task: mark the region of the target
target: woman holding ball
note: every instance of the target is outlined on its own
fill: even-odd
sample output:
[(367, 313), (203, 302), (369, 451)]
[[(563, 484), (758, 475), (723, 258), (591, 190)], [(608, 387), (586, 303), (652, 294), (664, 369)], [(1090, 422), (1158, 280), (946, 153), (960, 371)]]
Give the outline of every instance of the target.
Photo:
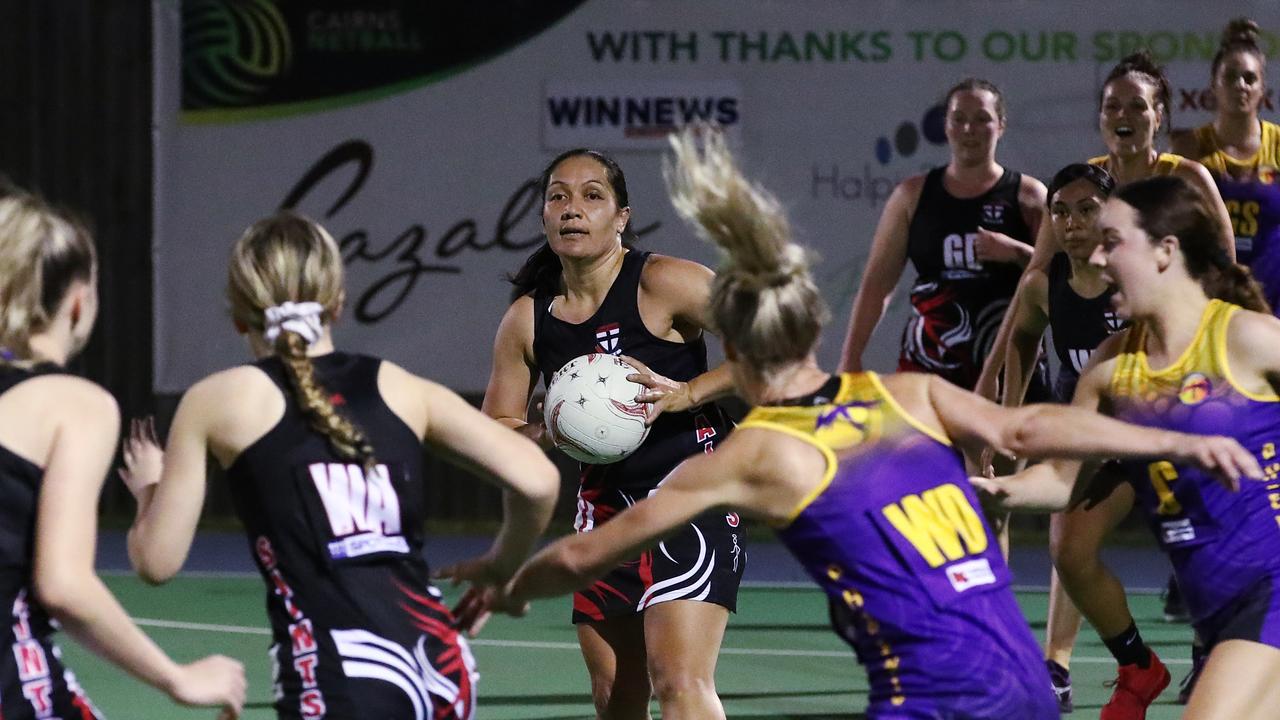
[[(615, 160), (594, 150), (574, 149), (555, 158), (542, 174), (544, 243), (512, 278), (514, 298), (497, 331), (492, 371), (482, 407), (485, 413), (547, 445), (544, 423), (526, 416), (539, 375), (547, 386), (553, 374), (571, 359), (587, 353), (625, 354), (639, 372), (633, 377), (648, 388), (636, 399), (649, 405), (650, 434), (638, 450), (622, 461), (607, 465), (583, 465), (574, 528), (586, 533), (650, 494), (671, 469), (691, 455), (712, 451), (724, 439), (730, 424), (712, 400), (730, 391), (732, 379), (724, 367), (708, 372), (704, 337), (713, 272), (698, 263), (633, 249), (623, 241), (631, 218), (625, 176)], [(714, 684), (714, 670), (729, 611), (735, 610), (737, 590), (745, 564), (744, 535), (735, 513), (714, 512), (694, 519), (673, 538), (626, 561), (573, 599), (573, 620), (591, 680), (593, 701), (600, 719), (647, 718), (651, 695), (657, 695), (665, 717), (724, 718)]]

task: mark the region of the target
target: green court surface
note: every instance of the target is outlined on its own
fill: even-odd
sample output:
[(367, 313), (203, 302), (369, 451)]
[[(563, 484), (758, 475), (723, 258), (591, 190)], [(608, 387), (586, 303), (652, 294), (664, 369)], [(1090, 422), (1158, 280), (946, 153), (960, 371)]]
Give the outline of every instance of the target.
[[(827, 629), (825, 603), (816, 589), (804, 587), (752, 587), (741, 590), (739, 613), (731, 619), (720, 658), (716, 681), (729, 718), (859, 719), (865, 703), (866, 676), (843, 644)], [(129, 575), (110, 575), (105, 580), (130, 612), (153, 638), (179, 660), (220, 652), (243, 660), (250, 680), (249, 705), (244, 717), (259, 720), (273, 717), (262, 584), (255, 576), (183, 576), (160, 588), (148, 587)], [(472, 643), (481, 674), (479, 717), (487, 720), (528, 719), (575, 719), (592, 717), (586, 675), (568, 619), (567, 599), (536, 602), (529, 616), (521, 620), (496, 617)], [(213, 717), (212, 711), (175, 708), (159, 693), (140, 684), (63, 638), (64, 656), (100, 710), (109, 718), (147, 720)], [(1113, 675), (1115, 666), (1089, 627), (1084, 628), (1072, 668), (1076, 692), (1076, 711), (1067, 718), (1094, 719), (1109, 693), (1102, 683)], [(1157, 597), (1135, 594), (1130, 599), (1143, 634), (1170, 666), (1175, 684), (1189, 666), (1190, 627), (1161, 623)], [(1024, 591), (1018, 596), (1037, 633), (1043, 634), (1046, 594)], [(1173, 703), (1177, 687), (1169, 688), (1148, 715), (1149, 720), (1178, 718), (1181, 708)]]

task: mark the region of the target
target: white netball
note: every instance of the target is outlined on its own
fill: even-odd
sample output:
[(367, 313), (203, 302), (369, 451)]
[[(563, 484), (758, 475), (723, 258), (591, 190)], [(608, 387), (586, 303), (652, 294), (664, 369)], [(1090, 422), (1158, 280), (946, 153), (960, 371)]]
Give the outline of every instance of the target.
[(575, 459), (588, 464), (608, 464), (624, 459), (636, 450), (647, 436), (649, 428), (645, 424), (646, 405), (634, 399), (645, 387), (625, 378), (637, 370), (617, 356), (593, 353), (575, 358), (567, 363), (553, 375), (544, 400), (545, 425), (555, 446)]

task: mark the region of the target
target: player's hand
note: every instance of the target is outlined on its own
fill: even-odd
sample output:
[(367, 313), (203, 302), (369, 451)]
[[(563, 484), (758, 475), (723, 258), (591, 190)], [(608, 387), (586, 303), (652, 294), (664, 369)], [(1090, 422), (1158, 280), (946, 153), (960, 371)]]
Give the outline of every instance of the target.
[(511, 578), (512, 570), (497, 566), (495, 555), (490, 551), (482, 555), (455, 563), (440, 569), (433, 574), (436, 579), (448, 579), (455, 588), (465, 582), (481, 586), (492, 586), (504, 584)]
[(992, 475), (987, 476), (970, 476), (969, 481), (977, 489), (993, 498), (998, 504), (1008, 497), (1008, 493), (1001, 482)]
[(238, 718), (242, 712), (246, 697), (247, 683), (242, 662), (222, 655), (212, 655), (185, 665), (180, 665), (166, 690), (173, 700), (184, 705), (199, 706), (219, 706), (223, 709), (218, 718)]
[(124, 466), (118, 469), (119, 475), (135, 498), (142, 500), (142, 496), (152, 487), (160, 481), (163, 468), (164, 452), (160, 445), (157, 435), (153, 415), (142, 419), (131, 419), (130, 424), (130, 432), (123, 442), (122, 447)]
[(694, 405), (689, 383), (672, 380), (653, 371), (643, 363), (629, 356), (621, 355), (621, 359), (634, 367), (638, 372), (627, 375), (627, 380), (643, 385), (646, 389), (637, 394), (636, 401), (647, 404), (646, 417), (646, 424), (651, 425), (662, 412), (677, 412), (689, 409)]
[(554, 438), (548, 430), (544, 417), (544, 406), (543, 402), (538, 402), (530, 415), (531, 419), (524, 425), (517, 427), (516, 431), (532, 441), (543, 449), (552, 449), (555, 443)]
[(1253, 454), (1244, 448), (1233, 438), (1222, 436), (1190, 435), (1183, 435), (1177, 446), (1179, 450), (1177, 460), (1191, 464), (1212, 475), (1225, 487), (1233, 491), (1239, 490), (1241, 478), (1260, 481), (1266, 479), (1262, 468)]
[(982, 262), (991, 262), (1014, 263), (1025, 265), (1029, 260), (1032, 254), (1032, 246), (1018, 241), (1005, 234), (979, 227), (974, 241), (974, 248), (977, 259)]
[(995, 449), (991, 446), (985, 446), (979, 456), (978, 469), (982, 476), (989, 478), (995, 478), (994, 462), (996, 454)]

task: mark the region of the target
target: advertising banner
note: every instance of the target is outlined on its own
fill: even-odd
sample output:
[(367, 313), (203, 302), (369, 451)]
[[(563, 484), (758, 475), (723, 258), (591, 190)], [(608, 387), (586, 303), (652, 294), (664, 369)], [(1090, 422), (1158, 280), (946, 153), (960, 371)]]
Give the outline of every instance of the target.
[[(782, 198), (799, 236), (822, 259), (814, 270), (835, 317), (819, 352), (824, 366), (833, 367), (880, 212), (895, 183), (948, 160), (940, 101), (948, 88), (969, 75), (990, 79), (1005, 91), (1009, 122), (996, 159), (1046, 181), (1061, 165), (1105, 152), (1097, 130), (1100, 81), (1124, 54), (1148, 46), (1167, 67), (1173, 91), (1172, 124), (1181, 127), (1203, 124), (1213, 116), (1208, 67), (1227, 19), (1250, 14), (1264, 27), (1263, 50), (1280, 56), (1280, 10), (1271, 2), (1207, 3), (1196, 0), (1064, 3), (1059, 2), (767, 0), (531, 0), (448, 5), (397, 0), (155, 0), (155, 375), (158, 392), (177, 392), (211, 371), (248, 359), (226, 313), (225, 280), (229, 248), (246, 225), (282, 207), (296, 208), (322, 222), (341, 243), (348, 273), (348, 305), (335, 331), (340, 346), (383, 356), (463, 392), (481, 392), (487, 380), (494, 333), (509, 300), (504, 280), (541, 242), (541, 197), (535, 180), (552, 156), (585, 145), (614, 154), (628, 176), (633, 222), (644, 248), (714, 264), (715, 255), (676, 219), (660, 179), (667, 132), (689, 121), (705, 120), (724, 125), (748, 172)], [(892, 370), (907, 309), (901, 288), (865, 356), (868, 368)], [(1263, 116), (1275, 120), (1277, 97), (1269, 90)]]

